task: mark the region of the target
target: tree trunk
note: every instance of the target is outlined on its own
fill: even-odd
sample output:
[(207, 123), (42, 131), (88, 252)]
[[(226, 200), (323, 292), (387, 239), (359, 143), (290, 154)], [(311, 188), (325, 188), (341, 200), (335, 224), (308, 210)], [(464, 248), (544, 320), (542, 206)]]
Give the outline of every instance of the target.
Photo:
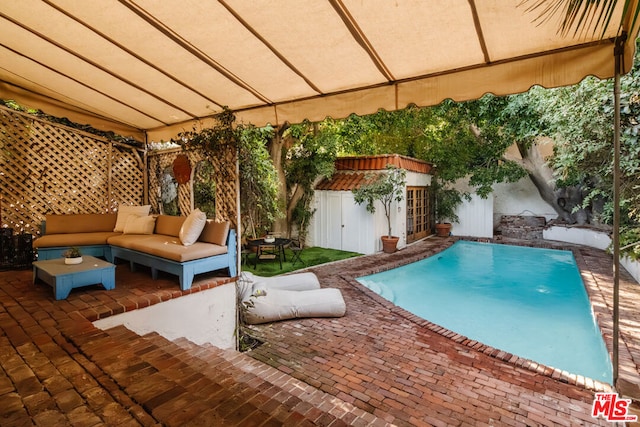
[(562, 220), (570, 224), (585, 224), (590, 222), (592, 218), (592, 213), (588, 210), (582, 208), (584, 196), (581, 186), (573, 186), (560, 189), (556, 187), (556, 180), (551, 169), (541, 155), (538, 144), (534, 143), (529, 146), (521, 143), (516, 144), (522, 159), (510, 159), (518, 162), (524, 167), (533, 183), (537, 188), (542, 199), (552, 206)]
[[(279, 183), (279, 188), (278, 192), (281, 200), (281, 206), (286, 206), (286, 180), (282, 160), (282, 150), (285, 144), (285, 142), (282, 135), (287, 128), (287, 126), (283, 126), (275, 130), (276, 132), (274, 138), (271, 142), (269, 149), (270, 156), (276, 169)], [(272, 231), (277, 234), (283, 235), (288, 235), (287, 225), (289, 216), (287, 212), (287, 217), (276, 219), (272, 227)]]

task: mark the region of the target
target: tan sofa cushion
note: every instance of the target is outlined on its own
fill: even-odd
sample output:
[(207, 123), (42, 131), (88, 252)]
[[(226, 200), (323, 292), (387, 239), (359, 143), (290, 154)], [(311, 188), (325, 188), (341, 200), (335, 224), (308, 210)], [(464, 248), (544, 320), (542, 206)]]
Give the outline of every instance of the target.
[(178, 237), (181, 229), (182, 225), (186, 219), (186, 216), (179, 216), (159, 215), (156, 220), (155, 234), (160, 234), (170, 236)]
[(46, 215), (46, 219), (45, 234), (80, 233), (105, 232), (113, 232), (115, 226), (117, 215), (114, 213), (107, 213), (103, 214), (59, 214)]
[(78, 233), (67, 234), (63, 233), (57, 234), (47, 234), (33, 241), (34, 248), (62, 247), (96, 245), (106, 245), (108, 238), (122, 234), (120, 233), (109, 231), (108, 232)]
[(208, 220), (198, 240), (203, 242), (212, 243), (219, 245), (226, 245), (227, 238), (229, 231), (230, 227), (230, 223), (227, 221), (221, 222), (217, 222), (213, 220)]
[(130, 215), (124, 227), (123, 234), (153, 234), (155, 226), (156, 217), (151, 215), (144, 216), (140, 216)]
[(118, 207), (117, 218), (113, 231), (119, 232), (123, 231), (128, 219), (131, 215), (138, 216), (145, 216), (149, 215), (150, 209), (150, 205), (138, 206), (121, 205)]
[(180, 262), (188, 261), (227, 253), (227, 247), (203, 242), (197, 242), (190, 246), (184, 246), (178, 237), (158, 234), (152, 235), (126, 235), (116, 236), (107, 240), (109, 244), (146, 253), (152, 255)]

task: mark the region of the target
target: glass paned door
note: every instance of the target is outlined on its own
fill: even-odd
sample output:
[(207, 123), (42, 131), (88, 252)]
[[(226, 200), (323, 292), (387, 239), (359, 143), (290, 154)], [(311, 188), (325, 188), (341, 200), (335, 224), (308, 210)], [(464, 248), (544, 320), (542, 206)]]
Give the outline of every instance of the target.
[(429, 205), (430, 200), (429, 187), (407, 187), (407, 193), (406, 197), (407, 205), (407, 244), (425, 237), (431, 234), (430, 206)]

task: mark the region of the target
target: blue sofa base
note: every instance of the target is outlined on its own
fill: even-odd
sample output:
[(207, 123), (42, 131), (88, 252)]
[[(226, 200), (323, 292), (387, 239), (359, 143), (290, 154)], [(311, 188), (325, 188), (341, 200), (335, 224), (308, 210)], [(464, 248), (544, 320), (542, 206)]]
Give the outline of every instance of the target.
[[(83, 254), (94, 256), (103, 257), (109, 262), (114, 263), (116, 258), (129, 261), (131, 270), (135, 271), (135, 264), (148, 266), (151, 270), (153, 280), (157, 279), (157, 271), (164, 271), (178, 276), (181, 290), (186, 290), (190, 289), (195, 275), (221, 269), (228, 268), (230, 277), (237, 277), (236, 232), (232, 228), (227, 235), (227, 253), (205, 258), (182, 262), (175, 261), (133, 250), (116, 246), (106, 245), (78, 246)], [(68, 247), (53, 247), (49, 248), (38, 248), (38, 260), (61, 258)]]
[[(83, 255), (88, 255), (96, 257), (101, 257), (105, 259), (109, 262), (113, 262), (113, 258), (111, 254), (111, 245), (89, 245), (87, 246), (77, 246), (81, 251)], [(64, 252), (70, 248), (68, 247), (45, 247), (45, 248), (37, 248), (38, 260), (47, 260), (60, 258), (64, 257)]]

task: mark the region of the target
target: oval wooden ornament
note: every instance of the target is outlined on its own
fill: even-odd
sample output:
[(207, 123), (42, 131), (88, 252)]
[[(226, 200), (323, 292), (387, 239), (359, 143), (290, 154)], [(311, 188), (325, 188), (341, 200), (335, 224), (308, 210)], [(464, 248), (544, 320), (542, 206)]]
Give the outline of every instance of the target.
[(176, 157), (173, 163), (173, 171), (174, 177), (179, 184), (184, 184), (190, 181), (192, 171), (189, 159), (187, 155), (181, 154)]

